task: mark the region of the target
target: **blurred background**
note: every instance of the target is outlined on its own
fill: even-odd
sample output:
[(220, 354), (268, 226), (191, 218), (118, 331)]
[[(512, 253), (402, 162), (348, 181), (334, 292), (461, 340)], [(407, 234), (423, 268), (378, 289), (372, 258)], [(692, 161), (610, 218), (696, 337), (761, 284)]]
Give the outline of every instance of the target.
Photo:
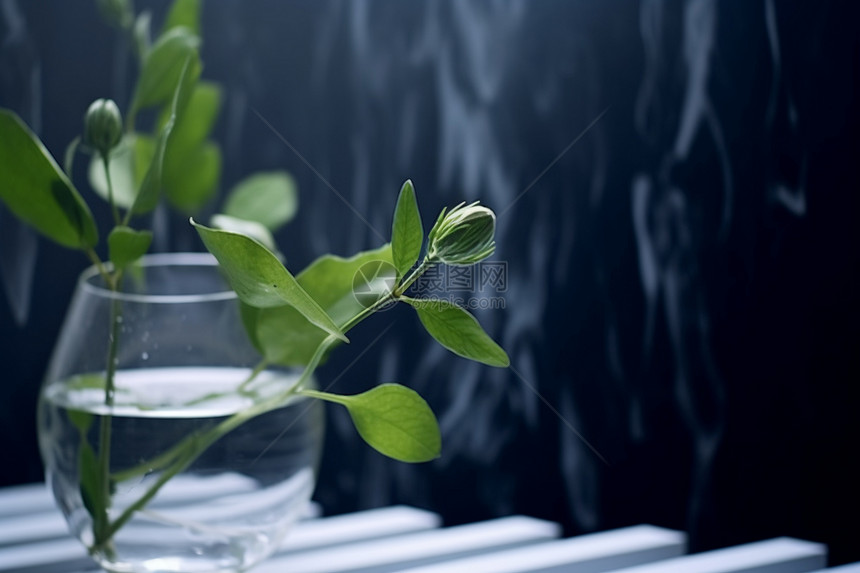
[[(332, 410), (317, 498), (328, 514), (402, 502), (438, 511), (451, 524), (520, 512), (559, 521), (570, 535), (643, 522), (687, 530), (695, 551), (785, 534), (830, 544), (831, 564), (860, 559), (860, 472), (858, 468), (860, 344), (860, 191), (858, 105), (860, 3), (835, 1), (491, 0), (217, 0), (203, 6), (204, 77), (222, 83), (226, 97), (216, 133), (224, 154), (222, 189), (255, 170), (287, 169), (300, 185), (300, 216), (276, 237), (295, 271), (326, 251), (344, 255), (382, 243), (401, 183), (411, 177), (428, 228), (441, 206), (478, 199), (498, 212), (497, 263), (505, 263), (505, 283), (456, 294), (469, 300), (502, 297), (505, 308), (475, 314), (512, 357), (512, 369), (499, 370), (468, 363), (435, 345), (405, 309), (383, 313), (361, 325), (352, 338), (364, 342), (341, 350), (319, 373), (340, 392), (358, 392), (380, 381), (401, 381), (421, 392), (438, 414), (443, 432), (443, 458), (414, 467), (387, 460), (361, 443), (343, 411)], [(136, 71), (120, 35), (101, 21), (93, 2), (0, 0), (0, 105), (16, 110), (60, 158), (93, 98), (110, 96), (125, 107)], [(0, 444), (0, 486), (42, 480), (35, 438), (35, 406), (39, 385), (76, 278), (87, 261), (31, 234), (0, 207)], [(162, 220), (159, 250), (203, 250), (183, 219)], [(169, 3), (137, 0), (136, 9), (151, 9), (156, 30)], [(83, 175), (77, 185), (96, 204)]]

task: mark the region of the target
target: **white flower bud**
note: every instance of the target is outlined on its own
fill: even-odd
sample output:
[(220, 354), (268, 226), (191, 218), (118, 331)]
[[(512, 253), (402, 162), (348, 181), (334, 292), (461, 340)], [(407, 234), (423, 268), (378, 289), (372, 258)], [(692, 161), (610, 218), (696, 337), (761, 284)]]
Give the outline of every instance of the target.
[(444, 208), (429, 235), (428, 260), (439, 261), (451, 265), (469, 265), (477, 263), (493, 254), (495, 247), (494, 235), (495, 229), (495, 215), (492, 210), (475, 202), (469, 205), (461, 204), (446, 213)]
[(85, 116), (83, 142), (101, 153), (105, 155), (119, 143), (123, 133), (122, 117), (116, 103), (109, 99), (98, 99), (91, 104)]

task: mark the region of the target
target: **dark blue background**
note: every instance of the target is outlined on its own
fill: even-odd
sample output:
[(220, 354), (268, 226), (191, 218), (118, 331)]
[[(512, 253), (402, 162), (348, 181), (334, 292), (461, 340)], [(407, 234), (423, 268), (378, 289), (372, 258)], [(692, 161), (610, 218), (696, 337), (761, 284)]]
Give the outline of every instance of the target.
[[(277, 237), (294, 270), (326, 251), (345, 254), (381, 243), (402, 180), (413, 178), (427, 226), (441, 206), (479, 198), (499, 213), (497, 260), (508, 262), (506, 309), (478, 316), (512, 356), (513, 370), (499, 371), (466, 363), (431, 344), (405, 308), (382, 314), (362, 326), (319, 376), (333, 381), (388, 324), (394, 325), (336, 384), (339, 392), (359, 391), (380, 380), (409, 383), (427, 397), (443, 424), (444, 457), (431, 465), (407, 466), (384, 459), (361, 444), (342, 412), (333, 410), (317, 497), (330, 513), (402, 501), (433, 509), (453, 523), (518, 512), (559, 520), (573, 533), (644, 522), (688, 530), (695, 550), (787, 534), (830, 544), (833, 563), (860, 558), (857, 454), (860, 320), (858, 257), (858, 6), (855, 2), (629, 1), (220, 1), (205, 5), (204, 75), (225, 85), (225, 108), (216, 131), (225, 153), (223, 188), (256, 169), (287, 168), (300, 182), (301, 217)], [(80, 129), (80, 119), (90, 100), (105, 96), (128, 101), (131, 61), (113, 56), (121, 42), (98, 18), (90, 2), (0, 0), (0, 104), (18, 109), (57, 156)], [(43, 371), (83, 258), (20, 234), (7, 212), (0, 212), (0, 277), (22, 293), (0, 307), (0, 437), (4, 450), (0, 486), (42, 479), (34, 432), (35, 400)], [(195, 237), (178, 216), (161, 237), (160, 248), (199, 250)], [(255, 109), (302, 155), (307, 164), (260, 120)], [(160, 22), (167, 3), (142, 1)], [(18, 325), (11, 309), (29, 310), (26, 325)], [(361, 222), (332, 188), (368, 221)]]

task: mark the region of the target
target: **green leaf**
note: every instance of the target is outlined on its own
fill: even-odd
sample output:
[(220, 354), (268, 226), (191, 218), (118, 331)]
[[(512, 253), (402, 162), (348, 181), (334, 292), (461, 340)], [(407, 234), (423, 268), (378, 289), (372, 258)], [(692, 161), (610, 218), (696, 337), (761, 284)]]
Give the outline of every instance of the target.
[[(167, 150), (168, 160), (175, 158), (181, 163), (181, 158), (203, 143), (210, 134), (220, 111), (222, 98), (222, 90), (217, 84), (201, 81), (189, 92), (187, 105), (181, 108), (181, 112), (171, 135)], [(165, 107), (157, 124), (162, 127), (167, 121), (171, 108)]]
[(104, 496), (103, 476), (100, 470), (99, 460), (87, 437), (88, 432), (94, 420), (93, 414), (88, 412), (71, 409), (67, 411), (69, 421), (78, 429), (80, 442), (77, 459), (78, 467), (78, 479), (82, 502), (93, 519), (93, 528), (96, 535), (103, 529), (108, 500)]
[[(142, 134), (127, 134), (111, 152), (109, 158), (109, 166), (114, 202), (123, 209), (129, 209), (133, 205), (139, 189), (152, 162), (156, 149), (156, 143), (154, 139)], [(108, 200), (108, 188), (102, 160), (98, 154), (94, 154), (91, 158), (88, 173), (89, 182), (95, 193), (106, 201)]]
[(486, 334), (474, 316), (455, 304), (442, 299), (412, 299), (404, 296), (402, 299), (415, 308), (422, 323), (430, 335), (446, 348), (460, 356), (496, 367), (508, 367), (510, 362), (506, 352)]
[(424, 236), (422, 224), (412, 182), (408, 179), (403, 185), (399, 194), (394, 214), (391, 242), (392, 246), (394, 263), (399, 276), (403, 276), (417, 261), (421, 251)]
[(224, 208), (224, 213), (242, 219), (256, 221), (262, 224), (272, 231), (276, 230), (294, 217), (298, 206), (296, 187), (294, 180), (288, 173), (281, 171), (258, 173), (239, 182), (229, 193)]
[(0, 198), (19, 219), (25, 222), (50, 239), (66, 247), (84, 249), (92, 247), (99, 241), (96, 225), (89, 209), (71, 182), (42, 143), (14, 112), (0, 108)]
[(175, 161), (169, 151), (165, 155), (164, 168), (162, 181), (166, 197), (172, 206), (181, 211), (190, 214), (195, 212), (213, 197), (220, 178), (222, 162), (220, 147), (212, 142), (207, 142), (195, 148), (191, 152), (184, 156), (182, 162)]
[(88, 442), (83, 439), (78, 450), (78, 470), (81, 495), (84, 506), (95, 521), (102, 515), (106, 508), (106, 501), (103, 496), (102, 479), (96, 454)]
[(197, 53), (200, 42), (198, 37), (185, 28), (174, 28), (161, 36), (148, 52), (144, 60), (134, 95), (132, 106), (132, 114), (138, 110), (147, 107), (161, 104), (169, 101), (175, 92), (182, 76), (188, 58)]
[[(389, 285), (393, 284), (394, 272), (391, 262), (391, 250), (388, 244), (380, 248), (359, 253), (350, 258), (327, 255), (320, 257), (295, 277), (301, 286), (319, 304), (341, 329), (350, 320), (365, 309), (368, 304), (374, 302), (355, 295), (356, 289), (362, 286), (364, 274), (360, 272), (363, 268), (389, 268), (389, 273), (373, 273), (376, 281), (388, 281)], [(243, 308), (243, 318), (251, 339), (264, 357), (271, 362), (287, 366), (306, 366), (325, 335), (291, 306), (259, 309)]]
[(254, 239), (233, 232), (211, 229), (192, 221), (206, 247), (218, 260), (231, 286), (242, 301), (253, 306), (264, 308), (291, 305), (313, 324), (347, 342), (347, 340), (333, 320), (307, 292), (303, 289), (292, 275), (278, 260), (276, 256)]
[(188, 57), (184, 63), (171, 103), (169, 115), (159, 134), (151, 162), (135, 199), (132, 209), (133, 213), (144, 213), (150, 211), (157, 205), (161, 191), (163, 166), (166, 147), (174, 126), (182, 109), (182, 102), (186, 101), (201, 72), (201, 66), (198, 53), (194, 51)]
[(135, 261), (146, 253), (152, 241), (152, 233), (149, 231), (137, 231), (126, 226), (118, 226), (113, 229), (108, 237), (109, 255), (110, 260), (116, 268), (122, 268)]
[(307, 320), (294, 308), (290, 306), (255, 309), (256, 313), (245, 311), (246, 327), (254, 333), (251, 338), (262, 355), (271, 363), (287, 366), (307, 366), (316, 349), (324, 340), (325, 334)]
[(83, 437), (85, 437), (94, 420), (94, 416), (92, 413), (81, 410), (67, 409), (66, 412), (70, 422), (75, 426)]
[(168, 13), (163, 29), (163, 33), (178, 27), (185, 27), (199, 36), (200, 22), (200, 0), (175, 0), (172, 5)]
[(267, 228), (261, 224), (255, 221), (250, 221), (222, 214), (216, 214), (211, 218), (210, 223), (212, 227), (223, 230), (230, 231), (248, 236), (258, 241), (275, 254), (277, 250), (273, 236)]
[[(362, 268), (369, 266), (375, 268), (380, 265), (391, 266), (391, 246), (387, 244), (375, 249), (361, 252), (347, 258), (329, 254), (319, 257), (298, 275), (299, 283), (323, 306), (332, 310), (332, 316), (345, 323), (365, 307), (366, 301), (360, 302), (354, 295), (355, 288), (364, 275), (360, 272)], [(379, 280), (379, 272), (374, 275)]]
[[(162, 180), (167, 199), (176, 208), (187, 213), (194, 213), (208, 201), (216, 192), (220, 178), (222, 162), (220, 147), (213, 142), (206, 141), (220, 110), (221, 90), (213, 83), (199, 83), (191, 90), (187, 105), (180, 109), (174, 126), (168, 140), (164, 158)], [(169, 117), (170, 109), (166, 108), (158, 124), (165, 125)]]
[(416, 392), (404, 386), (396, 384), (382, 384), (366, 392), (350, 396), (345, 396), (309, 390), (301, 390), (302, 394), (342, 405), (346, 407), (358, 432), (367, 443), (382, 454), (400, 461), (414, 463), (430, 461), (439, 457), (441, 450), (441, 436), (436, 418), (426, 401)]
[(67, 384), (69, 389), (75, 390), (88, 389), (95, 389), (104, 390), (105, 384), (104, 374), (97, 374), (89, 373), (87, 374), (81, 374), (70, 377), (64, 384)]

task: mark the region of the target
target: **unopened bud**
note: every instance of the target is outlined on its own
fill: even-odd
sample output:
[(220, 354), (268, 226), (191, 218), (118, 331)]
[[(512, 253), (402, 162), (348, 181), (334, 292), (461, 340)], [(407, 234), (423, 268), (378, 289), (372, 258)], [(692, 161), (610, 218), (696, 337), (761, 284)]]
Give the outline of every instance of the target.
[(122, 136), (123, 128), (121, 114), (115, 102), (108, 99), (98, 99), (91, 104), (85, 116), (84, 135), (83, 139), (84, 143), (105, 155), (118, 144)]
[(469, 205), (461, 204), (446, 213), (444, 208), (429, 235), (428, 259), (438, 261), (451, 265), (469, 265), (477, 263), (492, 255), (495, 249), (494, 233), (495, 229), (495, 215), (492, 210), (475, 202)]

